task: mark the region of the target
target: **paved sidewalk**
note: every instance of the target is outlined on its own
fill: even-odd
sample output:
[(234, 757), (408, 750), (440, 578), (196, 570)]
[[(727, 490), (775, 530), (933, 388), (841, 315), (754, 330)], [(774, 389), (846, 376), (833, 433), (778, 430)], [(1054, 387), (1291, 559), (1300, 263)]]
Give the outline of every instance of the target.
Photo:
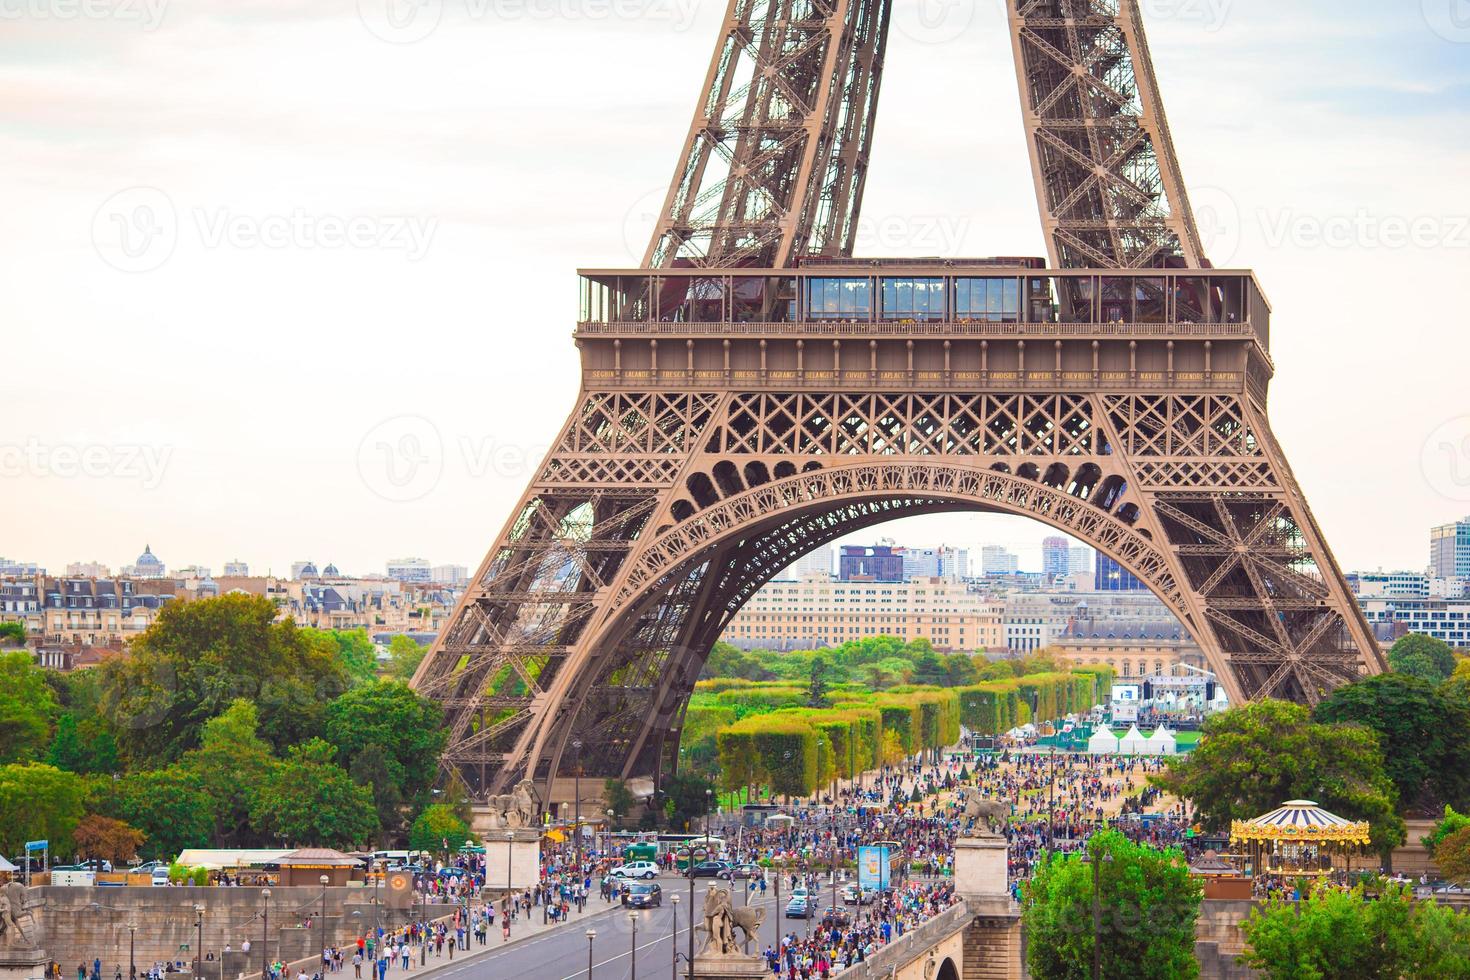
[[(418, 952), (412, 956), (410, 969), (406, 972), (398, 966), (399, 960), (390, 965), (386, 977), (397, 978), (437, 976), (498, 951), (571, 930), (595, 928), (597, 922), (614, 913), (628, 912), (617, 903), (609, 904), (597, 896), (588, 901), (586, 911), (580, 914), (573, 908), (567, 921), (542, 924), (541, 907), (533, 906), (529, 922), (525, 914), (513, 920), (509, 940), (504, 939), (499, 912), (483, 946), (471, 939), (469, 950), (455, 950), (452, 960), (447, 942), (443, 954), (436, 956), (431, 948), (425, 964), (420, 966)], [(350, 976), (350, 960), (342, 973), (328, 975), (328, 980)], [(368, 964), (364, 963), (364, 980), (368, 980)]]

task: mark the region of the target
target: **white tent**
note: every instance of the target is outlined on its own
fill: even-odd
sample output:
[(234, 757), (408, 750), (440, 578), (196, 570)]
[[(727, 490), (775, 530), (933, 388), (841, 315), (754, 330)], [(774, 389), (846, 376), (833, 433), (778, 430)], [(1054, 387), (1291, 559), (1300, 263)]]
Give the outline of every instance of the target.
[(1131, 725), (1126, 734), (1120, 739), (1118, 751), (1126, 755), (1133, 755), (1148, 754), (1148, 741), (1142, 734), (1135, 723)]
[(1118, 752), (1119, 742), (1118, 737), (1106, 726), (1099, 724), (1090, 737), (1088, 743), (1088, 753), (1094, 755), (1101, 755), (1114, 754)]
[(1148, 753), (1159, 755), (1172, 755), (1177, 754), (1177, 742), (1173, 735), (1164, 725), (1160, 725), (1148, 739)]
[(0, 856), (0, 873), (12, 873), (18, 870), (16, 866), (2, 856)]

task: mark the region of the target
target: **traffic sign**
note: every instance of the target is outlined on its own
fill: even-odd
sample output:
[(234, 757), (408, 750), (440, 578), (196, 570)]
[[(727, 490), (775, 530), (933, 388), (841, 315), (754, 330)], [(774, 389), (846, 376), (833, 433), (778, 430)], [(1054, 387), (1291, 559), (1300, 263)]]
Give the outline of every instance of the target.
[(24, 843), (25, 851), (29, 852), (49, 850), (49, 842), (46, 840), (40, 840), (38, 841), (29, 841)]

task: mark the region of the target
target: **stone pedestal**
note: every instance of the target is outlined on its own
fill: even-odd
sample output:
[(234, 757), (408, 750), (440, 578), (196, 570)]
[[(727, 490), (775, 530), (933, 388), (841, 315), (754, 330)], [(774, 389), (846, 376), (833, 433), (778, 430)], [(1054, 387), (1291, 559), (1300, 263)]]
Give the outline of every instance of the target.
[(486, 853), (486, 869), (485, 888), (488, 895), (495, 896), (509, 888), (521, 889), (533, 886), (540, 880), (540, 831), (531, 827), (509, 831), (492, 831), (483, 836)]
[(0, 949), (0, 980), (29, 980), (42, 977), (49, 959), (45, 950), (40, 948), (30, 949)]
[(998, 899), (1008, 901), (1010, 897), (1008, 874), (1008, 853), (1006, 839), (996, 836), (961, 837), (954, 844), (954, 870), (956, 891), (969, 903)]
[(693, 973), (695, 980), (758, 980), (769, 976), (769, 968), (762, 957), (736, 954), (700, 954), (695, 957)]

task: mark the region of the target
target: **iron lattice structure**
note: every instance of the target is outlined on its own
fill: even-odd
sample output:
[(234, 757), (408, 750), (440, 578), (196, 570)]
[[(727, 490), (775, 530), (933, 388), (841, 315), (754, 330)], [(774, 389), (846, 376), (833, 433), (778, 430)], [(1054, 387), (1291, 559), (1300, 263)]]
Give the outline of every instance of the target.
[(583, 308), (575, 335), (583, 363), (580, 402), (412, 683), (444, 706), (450, 735), (444, 762), (478, 798), (532, 778), (548, 799), (566, 798), (570, 756), (587, 776), (652, 776), (675, 771), (683, 711), (709, 648), (750, 594), (801, 555), (840, 536), (901, 516), (968, 509), (1025, 514), (1111, 555), (1148, 585), (1191, 631), (1234, 701), (1274, 695), (1313, 704), (1338, 684), (1384, 668), (1380, 654), (1267, 423), (1269, 306), (1250, 272), (1212, 270), (1200, 251), (1133, 0), (1014, 0), (1010, 20), (1041, 211), (1053, 268), (1038, 260), (857, 260), (851, 256), (887, 31), (887, 3), (732, 0), (701, 101), (643, 269), (582, 271)]

